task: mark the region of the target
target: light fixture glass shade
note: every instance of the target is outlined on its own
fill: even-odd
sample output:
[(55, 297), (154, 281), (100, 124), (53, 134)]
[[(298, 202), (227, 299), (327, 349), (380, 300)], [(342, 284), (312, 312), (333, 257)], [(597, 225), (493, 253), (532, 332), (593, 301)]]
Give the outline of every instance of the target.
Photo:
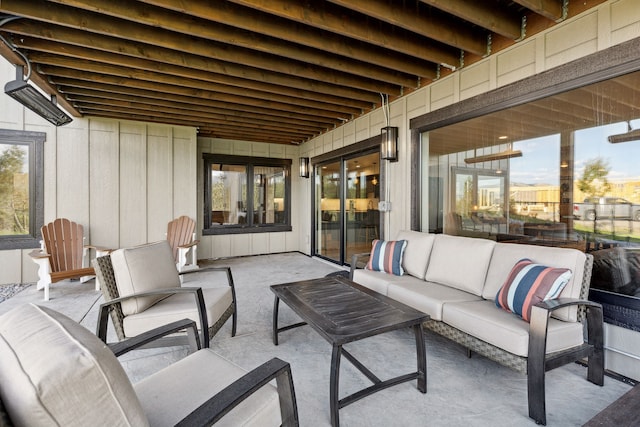
[(381, 158), (391, 161), (398, 161), (398, 149), (397, 145), (398, 131), (398, 127), (392, 127), (388, 126), (381, 129)]
[(309, 163), (310, 159), (307, 157), (300, 157), (299, 162), (300, 160), (299, 167), (299, 173), (300, 177), (307, 178), (309, 178), (310, 174), (310, 168)]
[[(69, 123), (73, 120), (51, 100), (47, 99), (43, 94), (20, 78), (7, 83), (4, 88), (6, 94), (10, 96), (37, 114), (56, 126), (61, 126)], [(22, 67), (18, 66), (17, 75), (22, 75)]]

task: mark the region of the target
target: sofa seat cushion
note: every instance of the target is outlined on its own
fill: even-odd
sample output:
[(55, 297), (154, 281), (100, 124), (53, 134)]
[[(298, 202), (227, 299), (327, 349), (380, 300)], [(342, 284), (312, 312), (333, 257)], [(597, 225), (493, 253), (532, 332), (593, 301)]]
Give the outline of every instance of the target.
[[(187, 318), (196, 321), (198, 329), (202, 329), (200, 324), (197, 307), (195, 293), (178, 293), (170, 296), (158, 302), (143, 312), (126, 316), (123, 321), (124, 331), (127, 337), (135, 336), (165, 324)], [(215, 323), (232, 303), (232, 292), (230, 286), (221, 286), (210, 288), (202, 288), (209, 326)]]
[[(483, 298), (493, 301), (501, 287), (505, 282), (512, 268), (520, 259), (528, 258), (537, 263), (552, 267), (567, 268), (572, 271), (572, 276), (560, 294), (559, 298), (579, 298), (584, 274), (586, 256), (583, 252), (573, 249), (509, 243), (496, 243), (486, 278), (486, 283), (482, 293)], [(574, 306), (554, 311), (552, 317), (573, 322), (577, 320), (577, 308)]]
[[(495, 242), (490, 240), (463, 237), (440, 234), (436, 235), (425, 277), (426, 281), (439, 283), (445, 285), (481, 296), (485, 282), (488, 267), (491, 260)], [(513, 266), (511, 262), (509, 269)]]
[[(180, 287), (180, 281), (172, 250), (167, 240), (140, 246), (116, 250), (110, 254), (119, 295), (122, 297), (134, 294), (169, 288)], [(165, 297), (160, 295), (140, 298), (135, 298), (122, 302), (121, 307), (125, 316), (141, 312)]]
[[(526, 357), (528, 356), (529, 335), (529, 324), (520, 318), (495, 306), (493, 301), (483, 300), (472, 302), (448, 303), (443, 307), (443, 321), (451, 326), (516, 355)], [(583, 344), (583, 325), (578, 322), (567, 322), (551, 318), (548, 325), (547, 342), (547, 354), (577, 346)]]
[(0, 396), (14, 425), (33, 426), (91, 426), (100, 422), (115, 426), (143, 426), (148, 425), (143, 409), (126, 374), (114, 354), (92, 332), (65, 316), (46, 307), (27, 304), (14, 308), (0, 317)]
[[(173, 426), (182, 419), (205, 402), (209, 397), (213, 396), (246, 373), (245, 370), (208, 349), (202, 349), (167, 367), (157, 374), (153, 374), (134, 385), (135, 391), (152, 426)], [(279, 398), (276, 388), (272, 384), (267, 384), (233, 409), (218, 422), (216, 426), (254, 426), (281, 425)], [(199, 372), (195, 377), (192, 372)]]
[(480, 297), (471, 294), (460, 290), (443, 285), (431, 282), (427, 282), (408, 276), (407, 280), (391, 282), (388, 287), (388, 296), (398, 301), (430, 315), (433, 320), (442, 320), (442, 312), (444, 304), (451, 302), (474, 301), (481, 301)]
[(424, 278), (435, 238), (435, 235), (427, 233), (409, 230), (403, 230), (396, 236), (397, 240), (405, 240), (407, 243), (402, 262), (404, 270), (409, 274), (418, 278)]

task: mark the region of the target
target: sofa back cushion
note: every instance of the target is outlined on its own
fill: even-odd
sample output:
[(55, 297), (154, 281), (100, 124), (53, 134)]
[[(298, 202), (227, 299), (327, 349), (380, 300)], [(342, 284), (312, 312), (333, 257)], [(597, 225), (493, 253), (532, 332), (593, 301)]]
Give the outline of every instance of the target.
[(438, 234), (435, 238), (425, 277), (426, 281), (435, 282), (468, 292), (478, 296), (482, 295), (484, 285), (489, 265), (496, 242), (490, 240)]
[(397, 240), (406, 240), (407, 244), (404, 253), (402, 266), (407, 273), (420, 279), (424, 278), (432, 249), (435, 235), (427, 233), (409, 230), (403, 230), (398, 233)]
[(92, 332), (65, 316), (48, 308), (26, 304), (15, 308), (0, 317), (0, 397), (14, 425), (61, 426), (83, 426), (94, 425), (99, 421), (116, 426), (144, 426), (148, 424), (143, 410), (128, 378), (114, 354)]
[[(167, 240), (135, 247), (120, 249), (111, 253), (111, 258), (118, 291), (121, 297), (137, 293), (147, 292), (161, 289), (181, 287), (181, 285), (173, 254), (169, 244)], [(142, 312), (168, 295), (160, 295), (140, 298), (135, 298), (122, 302), (122, 310), (125, 316)]]
[[(507, 243), (497, 243), (495, 247), (487, 275), (486, 283), (481, 296), (485, 299), (494, 300), (498, 292), (507, 279), (511, 270), (518, 261), (526, 257), (536, 263), (558, 268), (566, 268), (572, 271), (571, 277), (561, 293), (559, 298), (579, 298), (584, 275), (586, 256), (583, 252), (574, 249)], [(553, 316), (559, 319), (567, 321), (577, 321), (577, 307), (571, 307), (554, 311)]]

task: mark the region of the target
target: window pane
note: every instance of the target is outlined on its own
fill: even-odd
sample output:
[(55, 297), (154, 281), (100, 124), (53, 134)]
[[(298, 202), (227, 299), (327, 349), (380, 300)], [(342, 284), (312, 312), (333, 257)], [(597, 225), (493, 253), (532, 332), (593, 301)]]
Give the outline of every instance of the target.
[(285, 169), (282, 167), (272, 167), (256, 166), (254, 169), (254, 224), (286, 224), (285, 211)]
[(24, 145), (4, 144), (0, 144), (0, 235), (28, 235), (30, 230), (29, 225), (29, 174), (28, 167), (29, 163), (28, 154), (28, 147)]
[(241, 165), (232, 165), (212, 164), (211, 171), (211, 203), (212, 215), (211, 219), (212, 225), (235, 224), (242, 224), (246, 223), (247, 209), (247, 170), (245, 166)]

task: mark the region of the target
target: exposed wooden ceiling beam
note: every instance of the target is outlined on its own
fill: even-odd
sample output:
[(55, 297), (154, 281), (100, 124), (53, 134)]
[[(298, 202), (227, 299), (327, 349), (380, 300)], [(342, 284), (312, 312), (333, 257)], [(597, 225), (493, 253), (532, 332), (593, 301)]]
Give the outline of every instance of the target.
[(130, 89), (141, 89), (163, 93), (169, 98), (175, 94), (198, 99), (228, 102), (254, 107), (270, 109), (285, 112), (300, 113), (335, 120), (345, 121), (351, 118), (353, 113), (331, 110), (326, 105), (310, 100), (309, 105), (300, 105), (273, 99), (252, 97), (229, 93), (225, 93), (152, 82), (113, 75), (108, 75), (61, 67), (49, 66), (39, 66), (46, 73), (50, 76), (53, 83), (63, 86), (73, 86), (91, 88), (96, 87), (96, 83), (113, 86), (113, 90), (128, 93)]
[(361, 20), (349, 20), (337, 13), (323, 2), (303, 3), (296, 0), (229, 0), (235, 3), (288, 19), (296, 21), (344, 36), (363, 41), (410, 55), (450, 67), (458, 67), (460, 55), (455, 49), (440, 45), (426, 38), (416, 38), (409, 35), (387, 31), (383, 28)]
[[(232, 54), (234, 63), (225, 60), (229, 58), (229, 46), (184, 34), (159, 29), (116, 18), (102, 17), (90, 12), (58, 5), (41, 0), (34, 0), (27, 3), (20, 0), (2, 0), (2, 8), (14, 14), (42, 21), (101, 34), (113, 36), (126, 40), (149, 44), (205, 57), (213, 61), (224, 61), (224, 64), (219, 64), (219, 73), (271, 82), (275, 75), (256, 71), (255, 69), (269, 71), (342, 86), (353, 86), (359, 82), (363, 84), (366, 80), (353, 75), (307, 64), (303, 62), (276, 58), (270, 55), (256, 53), (246, 49), (235, 47)], [(400, 87), (381, 83), (390, 94), (396, 95), (400, 93)], [(15, 26), (21, 25), (20, 21), (14, 21)], [(368, 89), (378, 91), (374, 86)]]
[[(276, 74), (265, 83), (256, 79), (264, 76), (264, 72), (257, 70), (248, 70), (244, 74), (254, 78), (244, 78), (232, 77), (216, 72), (212, 72), (207, 69), (212, 68), (225, 68), (226, 64), (214, 67), (210, 67), (211, 63), (203, 58), (189, 55), (183, 58), (184, 62), (176, 60), (171, 63), (167, 61), (180, 58), (180, 54), (175, 55), (170, 51), (163, 55), (146, 55), (165, 61), (161, 62), (153, 60), (125, 56), (115, 53), (72, 45), (62, 45), (56, 42), (28, 37), (22, 37), (14, 43), (19, 47), (33, 51), (51, 53), (62, 53), (70, 57), (114, 65), (120, 65), (137, 69), (151, 71), (240, 87), (244, 89), (253, 89), (297, 97), (318, 97), (326, 100), (334, 99), (336, 103), (343, 103), (354, 106), (369, 106), (379, 100), (379, 96), (375, 91), (377, 85), (371, 81), (369, 91), (304, 79)], [(351, 102), (352, 98), (362, 100), (356, 104)], [(363, 81), (362, 79), (352, 78), (353, 82), (357, 80)], [(173, 63), (178, 63), (186, 65), (173, 65)]]
[(545, 17), (553, 21), (557, 21), (563, 18), (562, 0), (513, 0), (517, 3), (536, 13)]
[(398, 7), (394, 3), (383, 0), (329, 0), (330, 2), (366, 15), (372, 16), (379, 20), (435, 40), (450, 46), (479, 55), (485, 55), (487, 51), (487, 34), (464, 26), (460, 22), (456, 23), (444, 15), (436, 17), (422, 13), (419, 7), (414, 10)]
[(517, 17), (513, 16), (505, 10), (488, 3), (475, 0), (420, 0), (422, 2), (446, 12), (508, 38), (512, 40), (515, 40), (521, 37), (521, 17)]
[[(151, 26), (181, 33), (196, 34), (200, 37), (218, 42), (275, 55), (340, 71), (348, 70), (351, 74), (366, 76), (371, 79), (411, 87), (417, 87), (417, 78), (408, 74), (399, 72), (391, 68), (386, 68), (381, 64), (364, 63), (349, 57), (337, 55), (333, 52), (318, 50), (311, 50), (291, 42), (271, 37), (256, 37), (251, 32), (226, 25), (225, 21), (218, 21), (224, 25), (198, 18), (185, 18), (179, 19), (173, 11), (143, 3), (126, 0), (60, 0), (59, 3), (107, 14), (111, 16)], [(428, 77), (434, 72), (431, 68)], [(202, 2), (195, 2), (203, 6)]]
[(254, 10), (237, 6), (225, 1), (205, 1), (177, 2), (173, 0), (140, 0), (145, 3), (152, 4), (165, 8), (249, 31), (267, 36), (289, 41), (305, 46), (372, 64), (378, 65), (401, 72), (431, 79), (436, 78), (436, 70), (432, 61), (426, 61), (390, 50), (384, 49), (368, 43), (342, 37), (336, 34), (309, 27), (304, 27), (292, 21), (264, 14)]

